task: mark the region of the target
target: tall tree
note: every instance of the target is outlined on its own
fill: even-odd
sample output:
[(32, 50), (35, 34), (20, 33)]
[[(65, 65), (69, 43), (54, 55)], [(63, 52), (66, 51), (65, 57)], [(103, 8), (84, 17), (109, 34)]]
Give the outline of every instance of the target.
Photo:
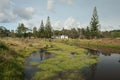
[(33, 30), (33, 35), (35, 39), (37, 36), (37, 32), (38, 34), (37, 29), (37, 27), (34, 27)]
[(46, 26), (45, 26), (46, 38), (51, 38), (52, 34), (53, 34), (52, 27), (50, 21), (50, 17), (48, 15), (47, 19)]
[(18, 38), (19, 37), (26, 37), (26, 33), (29, 29), (25, 27), (26, 26), (22, 23), (20, 24), (19, 24), (16, 31), (17, 31)]
[(93, 38), (97, 38), (99, 35), (99, 25), (100, 27), (99, 23), (97, 11), (97, 9), (98, 8), (94, 7), (93, 13), (90, 24), (91, 34), (92, 39)]
[(38, 34), (40, 38), (44, 38), (45, 36), (45, 29), (44, 24), (42, 19), (40, 27), (38, 31)]

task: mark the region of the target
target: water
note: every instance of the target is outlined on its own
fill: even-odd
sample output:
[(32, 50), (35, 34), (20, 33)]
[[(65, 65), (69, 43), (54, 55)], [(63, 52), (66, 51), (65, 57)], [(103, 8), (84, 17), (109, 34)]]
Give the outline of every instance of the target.
[(114, 53), (103, 53), (96, 51), (94, 51), (94, 53), (93, 52), (92, 50), (92, 53), (89, 53), (90, 56), (90, 54), (97, 54), (98, 56), (100, 61), (97, 63), (93, 65), (88, 68), (85, 68), (83, 72), (84, 76), (85, 76), (86, 80), (120, 80), (120, 54)]
[(55, 55), (50, 54), (50, 53), (42, 51), (44, 52), (42, 52), (38, 51), (38, 52), (32, 54), (28, 57), (26, 58), (25, 71), (24, 69), (25, 76), (25, 80), (32, 80), (32, 78), (36, 72), (41, 71), (36, 67), (38, 66), (33, 66), (29, 63), (32, 62), (38, 62), (39, 63), (43, 60), (51, 58), (55, 58)]
[[(80, 75), (82, 74), (85, 79), (86, 80), (120, 80), (120, 54), (114, 53), (103, 53), (98, 51), (90, 50), (89, 51), (88, 56), (93, 55), (97, 55), (99, 58), (99, 62), (97, 62), (97, 63), (85, 68), (81, 71), (80, 70), (76, 71), (67, 72), (65, 73), (61, 73), (61, 79), (64, 80), (66, 79), (64, 78), (70, 75), (73, 75), (73, 73), (75, 77), (72, 79), (70, 80), (81, 80), (81, 79)], [(30, 65), (30, 62), (36, 62), (40, 63), (43, 60), (51, 58), (55, 58), (55, 55), (49, 54), (51, 53), (46, 53), (40, 54), (39, 51), (37, 53), (31, 54), (27, 59), (26, 57), (25, 72), (25, 79), (27, 80), (31, 80), (33, 76), (36, 72), (41, 71), (35, 66)], [(70, 57), (74, 58), (75, 54), (76, 53), (71, 53)], [(59, 75), (58, 77), (60, 77)]]

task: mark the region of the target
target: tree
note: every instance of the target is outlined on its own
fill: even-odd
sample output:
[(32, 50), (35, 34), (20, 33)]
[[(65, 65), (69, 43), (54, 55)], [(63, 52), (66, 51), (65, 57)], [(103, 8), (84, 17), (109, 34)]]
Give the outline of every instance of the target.
[(26, 26), (22, 23), (20, 24), (19, 24), (16, 31), (17, 31), (18, 38), (19, 37), (26, 37), (26, 33), (29, 29), (25, 27)]
[(89, 28), (88, 25), (85, 31), (85, 37), (88, 39), (92, 38), (91, 37), (91, 33)]
[(15, 30), (11, 30), (11, 34), (9, 35), (13, 38), (17, 36), (16, 35), (14, 31)]
[(10, 31), (5, 28), (6, 27), (0, 26), (0, 37), (8, 37), (10, 33)]
[(33, 35), (35, 39), (37, 36), (37, 32), (38, 34), (37, 29), (35, 26), (33, 29)]
[(69, 35), (70, 33), (70, 37), (74, 39), (79, 37), (79, 35), (78, 31), (74, 28), (71, 29)]
[(80, 34), (81, 34), (80, 38), (83, 38), (81, 39), (85, 38), (85, 29), (83, 28), (80, 29)]
[(45, 36), (45, 29), (44, 24), (42, 19), (41, 24), (38, 32), (38, 36), (41, 38), (44, 38)]
[(52, 38), (50, 37), (54, 34), (53, 33), (50, 21), (50, 17), (48, 16), (46, 24), (45, 29), (46, 38)]
[(90, 24), (91, 33), (91, 37), (94, 38), (98, 38), (99, 34), (99, 25), (100, 27), (98, 19), (97, 10), (95, 6), (93, 13)]

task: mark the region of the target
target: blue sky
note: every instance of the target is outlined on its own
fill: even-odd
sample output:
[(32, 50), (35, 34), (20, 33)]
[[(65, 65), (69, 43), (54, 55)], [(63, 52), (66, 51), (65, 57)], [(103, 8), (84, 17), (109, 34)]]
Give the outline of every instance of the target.
[(4, 26), (9, 29), (16, 29), (18, 25), (18, 23), (23, 23), (27, 26), (25, 27), (33, 28), (35, 25), (38, 29), (39, 28), (41, 20), (44, 20), (44, 24), (45, 24), (47, 16), (50, 16), (52, 27), (55, 29), (62, 29), (63, 27), (67, 29), (69, 29), (75, 27), (75, 28), (79, 27), (79, 28), (88, 26), (90, 22), (90, 18), (91, 19), (94, 7), (96, 6), (97, 8), (99, 19), (100, 24), (101, 26), (101, 30), (107, 30), (116, 29), (120, 29), (120, 4), (119, 6), (120, 0), (0, 0), (0, 26)]

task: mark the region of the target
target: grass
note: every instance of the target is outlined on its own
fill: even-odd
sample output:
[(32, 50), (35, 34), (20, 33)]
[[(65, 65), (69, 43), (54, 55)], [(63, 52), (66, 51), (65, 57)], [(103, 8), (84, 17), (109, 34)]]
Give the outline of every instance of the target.
[[(76, 77), (77, 73), (74, 73), (75, 70), (76, 72), (81, 69), (85, 67), (93, 64), (97, 62), (98, 60), (97, 56), (93, 56), (92, 56), (88, 58), (87, 54), (87, 50), (80, 48), (74, 44), (73, 40), (64, 40), (63, 42), (65, 43), (60, 43), (61, 41), (58, 40), (58, 41), (49, 42), (47, 39), (43, 40), (44, 39), (26, 39), (10, 38), (8, 39), (1, 39), (2, 41), (0, 44), (0, 60), (4, 62), (2, 63), (0, 63), (0, 68), (4, 70), (0, 71), (0, 79), (3, 80), (24, 80), (23, 77), (23, 73), (25, 61), (25, 58), (34, 52), (41, 48), (45, 48), (48, 49), (46, 50), (57, 57), (53, 58), (47, 59), (39, 63), (35, 62), (31, 62), (29, 63), (33, 66), (37, 66), (40, 70), (40, 72), (37, 72), (33, 78), (33, 80), (53, 80), (54, 77), (54, 80), (76, 80)], [(62, 75), (65, 76), (62, 78), (58, 77), (59, 73), (65, 73), (66, 76)], [(75, 54), (74, 57), (71, 57), (71, 53), (73, 53)], [(77, 79), (83, 80), (82, 76), (81, 76)], [(73, 71), (74, 72), (68, 74), (69, 71)], [(92, 58), (94, 57), (94, 59)], [(5, 66), (7, 67), (4, 67)]]
[(5, 42), (0, 41), (0, 70), (1, 68), (0, 73), (0, 79), (3, 80), (19, 80), (24, 79), (23, 74), (23, 69), (24, 59), (21, 57), (13, 50), (8, 46), (6, 45), (8, 44), (3, 43)]
[[(24, 72), (25, 58), (31, 54), (32, 52), (36, 51), (40, 48), (44, 46), (42, 41), (39, 39), (26, 39), (10, 38), (3, 38), (5, 39), (1, 39), (0, 42), (0, 70), (1, 68), (0, 73), (0, 79), (3, 80), (24, 80)], [(34, 66), (35, 66), (39, 63), (33, 62), (29, 63)]]
[[(33, 79), (34, 80), (52, 80), (53, 76), (55, 79), (56, 80), (60, 80), (62, 79), (58, 76), (59, 77), (55, 77), (61, 72), (68, 72), (70, 70), (75, 70), (73, 71), (81, 69), (86, 66), (88, 66), (97, 62), (98, 59), (96, 58), (97, 59), (87, 58), (86, 52), (87, 54), (87, 50), (79, 48), (79, 47), (67, 45), (62, 43), (53, 42), (49, 43), (48, 41), (47, 45), (48, 45), (47, 51), (57, 56), (55, 57), (57, 58), (53, 58), (42, 61), (41, 65), (40, 63), (38, 67), (40, 70), (40, 72), (36, 73)], [(75, 54), (74, 58), (73, 58), (70, 56), (73, 51)], [(68, 76), (70, 75), (66, 76), (66, 77), (70, 77)], [(52, 46), (52, 47), (49, 46), (53, 45)], [(65, 79), (68, 80), (68, 79), (69, 78)], [(49, 75), (50, 74), (52, 75)], [(45, 75), (47, 76), (44, 76)]]
[(54, 41), (58, 42), (65, 43), (65, 44), (77, 46), (85, 48), (89, 48), (94, 50), (98, 50), (102, 52), (107, 52), (110, 53), (108, 52), (120, 53), (120, 40), (116, 39), (101, 39), (95, 40), (97, 39), (93, 40), (88, 40), (84, 39), (82, 40), (78, 39), (74, 39), (62, 40), (58, 39)]
[(32, 66), (36, 66), (39, 65), (39, 62), (30, 62), (30, 63)]

